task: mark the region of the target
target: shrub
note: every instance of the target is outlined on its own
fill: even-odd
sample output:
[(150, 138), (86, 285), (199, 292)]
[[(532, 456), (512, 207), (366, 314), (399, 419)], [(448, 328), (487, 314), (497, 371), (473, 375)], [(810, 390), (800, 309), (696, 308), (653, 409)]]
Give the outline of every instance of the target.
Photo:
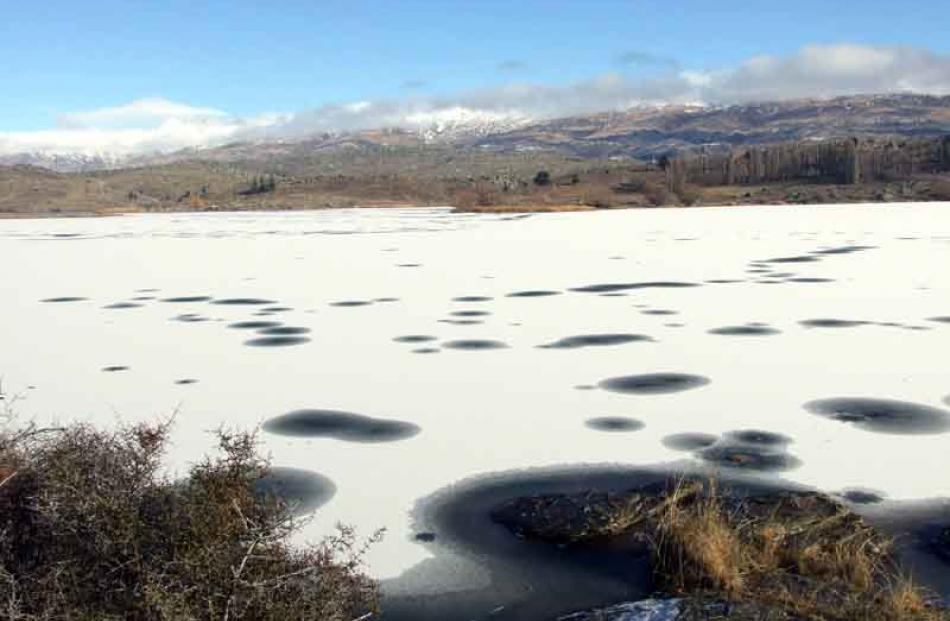
[(931, 185), (929, 195), (932, 200), (943, 201), (950, 201), (950, 179), (936, 179)]
[(551, 177), (549, 172), (545, 170), (542, 170), (537, 172), (533, 179), (533, 183), (538, 186), (546, 186), (550, 185), (551, 181)]
[(585, 205), (597, 208), (609, 208), (615, 205), (615, 194), (607, 187), (599, 186), (595, 186), (585, 191), (582, 202)]
[(0, 616), (7, 619), (312, 619), (348, 621), (377, 609), (377, 585), (361, 572), (362, 547), (350, 529), (341, 527), (338, 535), (315, 546), (295, 547), (288, 540), (300, 525), (285, 502), (259, 492), (258, 482), (269, 466), (256, 452), (256, 438), (251, 434), (219, 432), (220, 455), (194, 465), (185, 480), (171, 481), (160, 474), (161, 459), (168, 435), (168, 425), (137, 425), (106, 433), (81, 423), (57, 430), (3, 430), (0, 434)]

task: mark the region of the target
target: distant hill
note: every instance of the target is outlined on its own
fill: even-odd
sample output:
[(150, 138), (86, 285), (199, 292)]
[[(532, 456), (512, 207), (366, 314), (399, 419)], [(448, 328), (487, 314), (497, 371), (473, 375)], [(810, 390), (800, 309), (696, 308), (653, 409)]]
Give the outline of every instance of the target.
[(422, 129), (384, 128), (353, 132), (333, 132), (281, 140), (243, 142), (205, 149), (192, 149), (166, 154), (122, 158), (105, 154), (90, 156), (27, 153), (0, 157), (0, 166), (27, 164), (61, 172), (75, 172), (161, 165), (185, 161), (252, 164), (278, 164), (293, 171), (303, 168), (309, 158), (329, 153), (370, 153), (382, 148), (441, 146), (451, 148), (462, 154), (471, 152), (532, 153), (541, 151), (583, 158), (629, 158), (650, 159), (702, 145), (724, 148), (788, 141), (821, 140), (842, 137), (934, 137), (950, 133), (950, 96), (896, 95), (847, 96), (828, 100), (804, 100), (729, 106), (686, 106), (646, 107), (576, 117), (507, 123), (470, 121), (436, 125)]
[(623, 155), (640, 158), (652, 158), (699, 145), (742, 146), (779, 142), (854, 137), (896, 136), (911, 137), (935, 137), (950, 133), (950, 98), (912, 95), (843, 97), (830, 100), (810, 100), (723, 107), (683, 106), (660, 108), (647, 108), (540, 122), (511, 131), (470, 140), (465, 145), (496, 150), (552, 150), (586, 157)]
[(946, 200), (950, 195), (950, 109), (950, 97), (895, 95), (856, 97), (723, 107), (693, 106), (640, 108), (585, 116), (502, 125), (468, 122), (419, 131), (397, 128), (313, 135), (292, 140), (244, 142), (131, 159), (30, 156), (0, 158), (0, 214), (63, 214), (232, 209), (302, 209), (364, 205), (453, 205), (475, 210), (558, 209), (584, 207), (899, 200)]

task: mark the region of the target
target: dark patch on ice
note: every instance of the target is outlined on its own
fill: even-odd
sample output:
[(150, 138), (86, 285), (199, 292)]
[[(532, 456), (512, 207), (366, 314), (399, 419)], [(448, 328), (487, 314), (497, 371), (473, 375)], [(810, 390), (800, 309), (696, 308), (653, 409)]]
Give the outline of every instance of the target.
[(945, 323), (950, 324), (950, 316), (935, 316), (937, 317), (932, 317), (928, 319), (928, 321), (940, 323)]
[(271, 336), (287, 336), (307, 334), (311, 332), (310, 328), (295, 326), (277, 326), (273, 327), (269, 327), (258, 330), (260, 334)]
[(132, 299), (132, 301), (151, 301), (156, 299), (156, 297), (154, 296), (136, 296), (130, 299)]
[(276, 301), (260, 298), (224, 298), (222, 299), (216, 299), (211, 302), (212, 304), (221, 305), (253, 306), (274, 304)]
[(312, 512), (329, 501), (335, 494), (336, 488), (332, 481), (323, 475), (307, 470), (283, 467), (270, 467), (262, 478), (258, 480), (254, 490), (259, 494), (271, 498), (275, 498), (285, 504), (296, 515), (304, 515)]
[(869, 324), (869, 322), (860, 320), (854, 320), (826, 318), (804, 320), (798, 323), (809, 328), (848, 328), (864, 326)]
[(270, 307), (266, 307), (260, 310), (272, 313), (276, 313), (292, 311), (293, 309), (292, 307), (282, 306), (272, 306)]
[(395, 337), (393, 340), (400, 343), (412, 343), (410, 344), (430, 342), (437, 340), (437, 337), (429, 335), (406, 335)]
[(821, 255), (830, 255), (849, 254), (874, 249), (877, 247), (873, 246), (851, 245), (847, 246), (829, 248), (816, 251), (812, 254)]
[(812, 413), (834, 420), (851, 424), (863, 430), (879, 433), (903, 435), (923, 435), (944, 433), (950, 430), (950, 413), (940, 409), (920, 404), (895, 400), (871, 398), (832, 398), (812, 401), (804, 405), (805, 409)]
[(344, 300), (330, 303), (331, 306), (338, 307), (358, 307), (370, 305), (374, 302), (366, 300)]
[(584, 391), (596, 390), (597, 386), (589, 384), (580, 384), (573, 387), (577, 390)]
[(791, 278), (787, 278), (787, 282), (798, 283), (811, 283), (815, 284), (820, 283), (828, 283), (835, 282), (835, 280), (830, 278), (820, 277), (795, 277)]
[(726, 440), (721, 440), (715, 444), (699, 451), (696, 455), (702, 460), (722, 467), (763, 472), (775, 472), (791, 470), (800, 466), (801, 461), (783, 450), (754, 444), (737, 443)]
[(255, 347), (281, 347), (298, 345), (310, 342), (309, 338), (301, 336), (267, 336), (256, 338), (245, 341), (244, 345)]
[(172, 320), (181, 322), (190, 323), (194, 323), (205, 322), (209, 320), (208, 318), (202, 315), (194, 313), (187, 313), (174, 316)]
[(571, 288), (570, 290), (576, 292), (599, 293), (608, 293), (644, 289), (656, 288), (667, 289), (688, 288), (701, 286), (695, 283), (671, 281), (654, 281), (652, 282), (618, 283), (603, 283)]
[(401, 264), (397, 264), (396, 267), (403, 268), (415, 268), (422, 267), (422, 264), (416, 263), (405, 263)]
[(401, 299), (397, 297), (378, 297), (380, 298), (375, 298), (371, 301), (378, 303), (391, 303), (396, 302)]
[(655, 316), (669, 316), (676, 315), (679, 313), (677, 311), (665, 309), (649, 309), (647, 310), (642, 310), (640, 314)]
[(652, 373), (617, 377), (604, 380), (599, 383), (600, 387), (608, 391), (626, 394), (666, 394), (680, 392), (701, 387), (709, 384), (710, 380), (701, 376), (679, 373)]
[(115, 302), (117, 303), (110, 304), (103, 307), (105, 309), (125, 309), (140, 308), (144, 305), (138, 303), (132, 302)]
[(454, 302), (468, 302), (472, 303), (479, 302), (486, 302), (492, 300), (493, 298), (486, 296), (481, 296), (471, 295), (469, 296), (462, 296), (454, 298), (453, 299)]
[(258, 321), (253, 320), (249, 321), (243, 321), (232, 323), (228, 325), (229, 328), (238, 329), (258, 330), (277, 327), (281, 325), (281, 323), (276, 321), (268, 321), (260, 320)]
[(811, 255), (800, 255), (796, 256), (791, 256), (774, 258), (766, 260), (767, 263), (776, 264), (808, 263), (819, 261), (819, 258)]
[(744, 280), (740, 279), (713, 279), (704, 281), (709, 284), (732, 284), (744, 282)]
[(480, 320), (470, 319), (443, 319), (438, 321), (441, 323), (444, 323), (452, 325), (480, 325), (484, 323), (484, 322)]
[(791, 443), (791, 438), (778, 433), (758, 430), (740, 430), (728, 432), (724, 436), (725, 439), (738, 443), (774, 447), (778, 447), (785, 446)]
[(177, 385), (190, 385), (198, 383), (197, 379), (188, 378), (185, 378), (177, 380), (174, 383)]
[(649, 342), (654, 340), (651, 337), (639, 334), (617, 333), (605, 333), (601, 334), (582, 335), (566, 337), (538, 347), (552, 349), (574, 349), (595, 346), (609, 346), (625, 344), (635, 342)]
[(747, 325), (731, 326), (723, 327), (709, 330), (709, 334), (728, 336), (764, 336), (780, 334), (779, 330), (763, 325), (745, 324)]
[(662, 442), (664, 446), (673, 450), (693, 452), (710, 446), (714, 444), (719, 440), (718, 436), (712, 434), (700, 433), (687, 432), (668, 435), (663, 438)]
[(500, 341), (483, 339), (464, 339), (445, 342), (442, 346), (449, 349), (477, 351), (480, 350), (495, 350), (508, 348), (508, 345)]
[(479, 317), (491, 315), (490, 311), (472, 310), (462, 310), (458, 311), (451, 312), (451, 316), (464, 317)]
[(431, 354), (440, 353), (442, 349), (431, 347), (425, 347), (423, 348), (419, 348), (411, 350), (412, 353), (419, 354)]
[(61, 296), (51, 298), (43, 299), (42, 302), (47, 303), (69, 303), (83, 301), (89, 299), (85, 297), (73, 296)]
[(430, 543), (436, 541), (436, 534), (431, 532), (420, 532), (413, 535), (413, 540), (424, 543)]
[(112, 366), (107, 366), (100, 369), (104, 372), (117, 372), (129, 370), (130, 367), (126, 366), (118, 365), (114, 365)]
[(364, 443), (377, 443), (398, 441), (417, 435), (420, 431), (419, 427), (411, 423), (395, 420), (375, 418), (343, 411), (316, 409), (304, 409), (290, 412), (270, 419), (263, 426), (264, 430), (274, 434), (297, 437), (326, 437), (344, 441)]
[(507, 294), (506, 297), (519, 298), (526, 298), (547, 297), (561, 295), (562, 291), (546, 290), (526, 290), (522, 291), (518, 291)]
[(165, 298), (161, 301), (168, 303), (190, 303), (207, 302), (212, 300), (212, 296), (200, 295), (196, 295), (192, 296), (181, 296)]
[(635, 419), (626, 417), (614, 416), (606, 416), (588, 419), (584, 424), (589, 428), (605, 432), (631, 432), (640, 430), (645, 428), (645, 424)]

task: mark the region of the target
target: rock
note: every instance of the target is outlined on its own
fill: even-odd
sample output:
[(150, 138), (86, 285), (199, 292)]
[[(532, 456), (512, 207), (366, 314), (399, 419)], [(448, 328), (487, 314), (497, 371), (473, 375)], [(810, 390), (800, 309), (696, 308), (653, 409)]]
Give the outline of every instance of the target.
[(681, 599), (651, 599), (621, 604), (607, 608), (577, 613), (558, 618), (558, 621), (675, 621), (679, 618), (681, 609)]

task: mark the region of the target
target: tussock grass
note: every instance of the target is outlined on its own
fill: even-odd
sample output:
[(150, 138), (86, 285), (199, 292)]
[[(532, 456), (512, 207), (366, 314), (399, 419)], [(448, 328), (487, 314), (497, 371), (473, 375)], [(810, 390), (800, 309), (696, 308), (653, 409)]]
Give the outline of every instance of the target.
[(377, 610), (377, 585), (361, 572), (364, 546), (349, 528), (341, 528), (336, 536), (310, 547), (290, 546), (289, 539), (301, 524), (278, 498), (263, 496), (255, 485), (268, 470), (268, 463), (257, 454), (254, 435), (219, 432), (220, 453), (193, 466), (184, 481), (170, 481), (160, 474), (161, 458), (168, 439), (168, 425), (140, 425), (106, 432), (81, 424), (53, 430), (0, 430), (0, 618), (21, 621), (64, 619), (250, 619), (259, 620), (310, 619), (349, 621)]
[(950, 619), (950, 615), (932, 606), (927, 593), (903, 573), (895, 557), (894, 542), (865, 523), (862, 519), (836, 503), (818, 495), (780, 495), (770, 504), (721, 495), (715, 483), (679, 482), (654, 511), (653, 534), (654, 569), (659, 587), (674, 594), (701, 598), (722, 598), (732, 601), (757, 603), (771, 610), (778, 609), (794, 618), (842, 621), (934, 621)]

